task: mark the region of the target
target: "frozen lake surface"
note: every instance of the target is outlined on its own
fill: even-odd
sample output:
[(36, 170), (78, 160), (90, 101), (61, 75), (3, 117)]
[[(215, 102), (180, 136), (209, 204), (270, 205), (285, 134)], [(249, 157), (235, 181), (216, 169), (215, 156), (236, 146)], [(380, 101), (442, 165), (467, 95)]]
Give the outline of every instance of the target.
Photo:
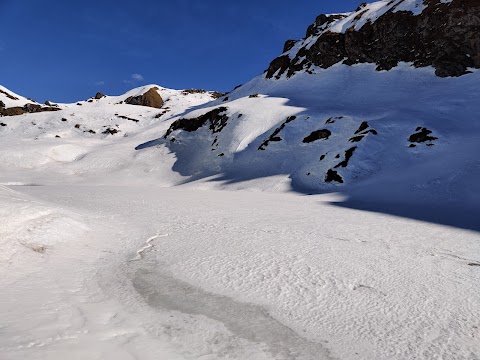
[(477, 232), (388, 215), (334, 206), (329, 202), (341, 200), (337, 195), (304, 196), (292, 194), (272, 194), (247, 191), (219, 191), (178, 188), (70, 185), (66, 186), (0, 186), (1, 212), (0, 238), (3, 250), (1, 254), (0, 349), (5, 359), (73, 359), (394, 359), (416, 358), (478, 359), (480, 355), (480, 294), (480, 237)]

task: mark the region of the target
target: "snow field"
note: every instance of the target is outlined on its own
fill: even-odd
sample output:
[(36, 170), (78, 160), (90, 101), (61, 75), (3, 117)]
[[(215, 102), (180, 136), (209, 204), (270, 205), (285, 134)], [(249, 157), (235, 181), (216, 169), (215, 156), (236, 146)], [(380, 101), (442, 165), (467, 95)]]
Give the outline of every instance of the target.
[[(31, 196), (62, 206), (68, 205), (91, 217), (108, 221), (111, 234), (101, 236), (103, 245), (112, 250), (113, 241), (117, 247), (105, 268), (96, 271), (102, 291), (130, 310), (143, 326), (158, 334), (173, 334), (170, 339), (183, 356), (188, 353), (193, 358), (245, 358), (246, 351), (251, 351), (249, 358), (304, 359), (331, 358), (354, 359), (394, 359), (417, 358), (474, 359), (479, 357), (480, 299), (475, 285), (480, 279), (477, 267), (469, 264), (480, 263), (479, 233), (389, 216), (346, 209), (328, 204), (335, 196), (303, 196), (262, 193), (130, 187), (65, 187), (26, 187), (21, 189)], [(251, 335), (248, 324), (258, 329)], [(140, 251), (142, 258), (132, 262)]]

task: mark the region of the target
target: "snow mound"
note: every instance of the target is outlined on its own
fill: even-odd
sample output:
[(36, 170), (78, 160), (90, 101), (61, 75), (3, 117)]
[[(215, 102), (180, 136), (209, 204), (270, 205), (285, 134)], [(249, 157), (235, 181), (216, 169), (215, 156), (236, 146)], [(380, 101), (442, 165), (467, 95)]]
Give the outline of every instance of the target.
[(50, 158), (56, 161), (61, 162), (71, 162), (79, 160), (83, 158), (88, 152), (85, 148), (78, 146), (66, 144), (67, 145), (61, 145), (53, 147), (49, 152)]

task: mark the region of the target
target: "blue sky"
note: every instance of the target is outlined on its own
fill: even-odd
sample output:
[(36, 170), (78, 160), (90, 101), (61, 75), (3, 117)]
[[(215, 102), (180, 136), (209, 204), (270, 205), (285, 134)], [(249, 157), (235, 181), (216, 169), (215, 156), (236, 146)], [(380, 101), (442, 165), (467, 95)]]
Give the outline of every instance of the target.
[(59, 0), (0, 0), (0, 83), (13, 91), (40, 101), (72, 102), (90, 97), (98, 91), (113, 95), (120, 94), (133, 87), (153, 83), (172, 88), (200, 88), (227, 91), (261, 73), (273, 58), (280, 55), (284, 40), (302, 38), (307, 28), (319, 14), (354, 10), (363, 0), (313, 0), (309, 1), (265, 0), (243, 0), (236, 2), (225, 0), (145, 0), (141, 1), (99, 0), (95, 1)]

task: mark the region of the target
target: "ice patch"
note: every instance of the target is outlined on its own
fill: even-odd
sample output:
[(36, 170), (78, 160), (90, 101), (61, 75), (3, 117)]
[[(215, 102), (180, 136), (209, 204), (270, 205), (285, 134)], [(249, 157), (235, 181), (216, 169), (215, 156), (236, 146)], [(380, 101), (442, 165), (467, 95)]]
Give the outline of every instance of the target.
[(205, 316), (222, 323), (234, 334), (239, 337), (255, 343), (265, 343), (275, 359), (306, 360), (317, 360), (330, 359), (327, 350), (323, 348), (321, 344), (305, 340), (288, 327), (280, 323), (270, 316), (266, 310), (255, 305), (238, 302), (230, 298), (208, 293), (199, 288), (192, 286), (159, 271), (153, 272), (145, 270), (139, 270), (133, 280), (133, 285), (138, 292), (147, 302), (152, 307), (181, 312), (185, 314)]

